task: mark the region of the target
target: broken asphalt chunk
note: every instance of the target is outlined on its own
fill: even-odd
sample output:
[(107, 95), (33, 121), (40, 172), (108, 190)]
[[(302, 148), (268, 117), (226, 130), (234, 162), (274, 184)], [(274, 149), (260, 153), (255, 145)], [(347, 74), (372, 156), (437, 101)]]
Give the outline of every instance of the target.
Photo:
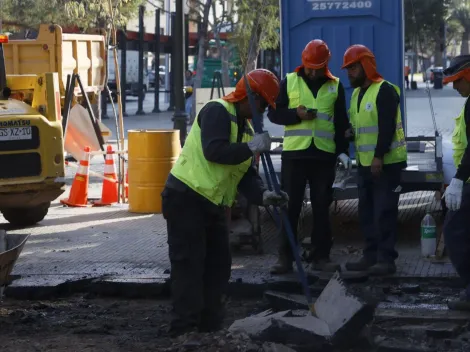
[(373, 320), (375, 309), (378, 304), (369, 297), (359, 297), (357, 293), (353, 293), (346, 285), (336, 272), (314, 304), (316, 316), (328, 324), (330, 331), (331, 339), (334, 344), (339, 344), (356, 339), (360, 334), (364, 327)]
[(266, 315), (260, 314), (235, 321), (229, 328), (229, 332), (234, 333), (243, 333), (248, 335), (251, 339), (257, 340), (272, 341), (273, 335), (275, 336), (279, 330), (277, 328), (277, 324), (274, 319), (283, 317), (291, 313), (288, 311), (283, 311), (277, 313)]
[(326, 343), (335, 345), (350, 344), (359, 337), (362, 330), (373, 318), (375, 305), (356, 295), (350, 291), (336, 273), (327, 285), (315, 303), (316, 317), (309, 314), (297, 314), (293, 316), (291, 309), (307, 308), (306, 298), (300, 295), (269, 291), (265, 293), (265, 297), (272, 305), (274, 309), (288, 308), (279, 313), (267, 315), (263, 312), (260, 316), (251, 317), (237, 321), (230, 327), (230, 331), (241, 331), (247, 333), (251, 338), (297, 346), (319, 346)]

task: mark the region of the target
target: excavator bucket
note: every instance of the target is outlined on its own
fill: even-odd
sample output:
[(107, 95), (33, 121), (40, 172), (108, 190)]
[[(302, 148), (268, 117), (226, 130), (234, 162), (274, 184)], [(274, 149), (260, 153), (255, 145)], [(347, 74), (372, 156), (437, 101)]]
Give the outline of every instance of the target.
[(2, 287), (6, 286), (9, 282), (9, 277), (18, 258), (22, 251), (24, 246), (30, 235), (31, 234), (6, 234), (5, 230), (0, 230), (0, 293)]

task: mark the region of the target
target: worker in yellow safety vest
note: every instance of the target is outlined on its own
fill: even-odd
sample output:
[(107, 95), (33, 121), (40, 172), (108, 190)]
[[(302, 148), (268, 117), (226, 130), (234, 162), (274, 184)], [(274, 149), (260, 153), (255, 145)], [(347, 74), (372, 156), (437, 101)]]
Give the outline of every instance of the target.
[[(268, 132), (255, 135), (250, 122), (252, 115), (243, 77), (237, 84), (234, 92), (219, 99), (212, 100), (205, 104), (197, 115), (181, 153), (171, 171), (162, 194), (162, 213), (167, 222), (168, 245), (171, 268), (171, 285), (174, 317), (171, 322), (170, 333), (175, 336), (196, 329), (203, 331), (212, 331), (220, 328), (224, 317), (224, 300), (231, 272), (231, 260), (226, 212), (227, 208), (233, 206), (238, 190), (253, 204), (283, 206), (288, 200), (287, 194), (266, 190), (254, 164), (255, 156), (259, 153), (269, 151), (271, 147), (271, 140)], [(279, 92), (279, 80), (269, 70), (257, 69), (246, 74), (259, 113), (264, 112), (268, 105), (275, 107), (275, 100)]]
[[(276, 109), (269, 109), (268, 118), (273, 123), (285, 126), (282, 154), (281, 177), (282, 188), (289, 194), (288, 215), (295, 236), (297, 237), (297, 225), (305, 197), (306, 184), (309, 183), (311, 204), (314, 225), (310, 236), (311, 249), (307, 259), (310, 271), (333, 271), (340, 270), (340, 266), (330, 261), (330, 252), (333, 244), (329, 210), (333, 197), (333, 186), (337, 159), (341, 161), (346, 168), (351, 168), (351, 162), (348, 156), (349, 141), (345, 138), (345, 133), (349, 126), (343, 85), (337, 77), (333, 76), (327, 66), (332, 54), (324, 41), (315, 39), (308, 43), (302, 53), (302, 64), (281, 81), (280, 93), (276, 102)], [(271, 270), (271, 274), (284, 274), (293, 271), (293, 256), (287, 235), (284, 231), (280, 242), (278, 262)]]
[(448, 210), (445, 219), (443, 231), (446, 245), (450, 259), (458, 274), (464, 282), (465, 289), (457, 300), (448, 302), (448, 308), (462, 310), (470, 310), (470, 193), (470, 146), (468, 142), (470, 134), (470, 55), (462, 55), (456, 57), (451, 61), (450, 65), (444, 72), (444, 84), (453, 83), (453, 87), (466, 101), (459, 116), (455, 119), (455, 126), (452, 138), (454, 163), (458, 171), (452, 179), (444, 194), (446, 206)]
[(367, 271), (372, 275), (384, 275), (396, 273), (395, 259), (399, 256), (395, 249), (397, 233), (398, 205), (401, 188), (401, 172), (407, 165), (407, 152), (400, 107), (400, 91), (398, 87), (387, 81), (377, 72), (375, 56), (368, 48), (362, 45), (353, 45), (345, 51), (342, 68), (347, 70), (348, 78), (354, 90), (351, 97), (349, 113), (352, 128), (349, 132), (353, 137), (355, 146), (358, 171), (359, 215), (361, 230), (365, 239), (365, 244), (362, 258), (357, 262), (346, 263), (346, 269), (352, 271)]

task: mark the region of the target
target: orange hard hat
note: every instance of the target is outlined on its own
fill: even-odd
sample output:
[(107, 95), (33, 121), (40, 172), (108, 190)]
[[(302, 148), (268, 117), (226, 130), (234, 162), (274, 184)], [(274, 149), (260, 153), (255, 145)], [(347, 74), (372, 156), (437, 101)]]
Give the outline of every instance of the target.
[(375, 59), (375, 57), (371, 50), (366, 47), (366, 46), (358, 44), (357, 44), (350, 46), (346, 51), (343, 58), (343, 64), (341, 68), (343, 69), (352, 64), (358, 62), (363, 58), (365, 57), (369, 57)]
[[(260, 95), (268, 104), (274, 108), (276, 108), (275, 102), (279, 94), (280, 88), (280, 83), (278, 78), (271, 71), (264, 69), (256, 69), (247, 73), (248, 83), (252, 91)], [(247, 95), (245, 83), (245, 76), (244, 76), (236, 83), (235, 91), (224, 97), (222, 99), (229, 102), (237, 102), (243, 100)]]
[(324, 41), (319, 39), (316, 39), (309, 42), (305, 47), (302, 53), (302, 65), (307, 68), (314, 69), (318, 69), (322, 68), (326, 66), (331, 56), (331, 53), (327, 45)]

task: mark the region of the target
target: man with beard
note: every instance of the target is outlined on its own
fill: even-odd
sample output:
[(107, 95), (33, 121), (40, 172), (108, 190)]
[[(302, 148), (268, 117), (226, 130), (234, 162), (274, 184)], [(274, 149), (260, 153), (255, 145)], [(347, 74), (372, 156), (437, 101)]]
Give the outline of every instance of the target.
[[(198, 113), (181, 153), (171, 171), (162, 194), (162, 213), (167, 222), (169, 257), (171, 265), (171, 285), (174, 316), (171, 323), (170, 333), (175, 336), (196, 329), (203, 331), (213, 331), (220, 329), (224, 316), (224, 301), (231, 272), (231, 258), (226, 213), (226, 208), (233, 206), (238, 189), (252, 204), (283, 206), (287, 201), (287, 195), (266, 190), (253, 164), (254, 155), (271, 150), (271, 140), (268, 132), (255, 135), (249, 120), (253, 118), (247, 94), (244, 75), (236, 85), (234, 92), (221, 98), (207, 102)], [(275, 100), (279, 92), (279, 80), (275, 75), (265, 69), (257, 69), (247, 73), (248, 84), (253, 92), (257, 111), (261, 114), (269, 104), (275, 108)]]
[(400, 190), (401, 172), (407, 165), (407, 151), (401, 117), (399, 88), (383, 79), (377, 71), (375, 57), (369, 49), (362, 45), (353, 45), (345, 51), (342, 69), (347, 69), (349, 82), (354, 89), (351, 99), (349, 112), (352, 128), (350, 132), (355, 142), (358, 170), (359, 214), (361, 229), (365, 238), (365, 245), (362, 258), (357, 262), (346, 263), (347, 270), (354, 271), (368, 271), (373, 275), (381, 275), (392, 274), (396, 272), (395, 260), (399, 256), (395, 249), (397, 232), (398, 205)]
[(453, 148), (453, 157), (457, 172), (444, 193), (445, 200), (448, 211), (445, 219), (443, 231), (445, 238), (445, 242), (451, 261), (457, 272), (462, 279), (466, 287), (459, 299), (448, 303), (449, 309), (470, 310), (470, 191), (470, 148), (468, 142), (470, 135), (470, 105), (468, 97), (470, 96), (470, 55), (461, 55), (452, 60), (449, 67), (444, 72), (444, 85), (453, 82), (453, 88), (459, 92), (466, 100), (460, 114), (455, 120), (456, 124), (452, 138)]
[[(346, 108), (344, 89), (338, 78), (332, 75), (328, 68), (328, 63), (331, 56), (330, 50), (324, 41), (316, 39), (309, 42), (302, 53), (302, 65), (298, 67), (281, 81), (280, 93), (276, 102), (277, 110), (269, 109), (268, 116), (271, 122), (285, 126), (282, 156), (281, 179), (282, 188), (289, 195), (288, 216), (296, 237), (298, 221), (304, 199), (306, 183), (309, 183), (311, 204), (314, 224), (311, 235), (311, 251), (308, 260), (311, 264), (310, 269), (314, 271), (333, 271), (340, 270), (340, 266), (330, 261), (330, 251), (333, 244), (329, 213), (329, 208), (332, 201), (332, 187), (335, 177), (335, 166), (338, 158), (346, 168), (352, 167), (348, 154), (349, 142), (344, 134), (349, 126)], [(278, 262), (271, 270), (271, 274), (284, 274), (293, 271), (293, 256), (287, 236), (283, 232), (279, 253)]]

